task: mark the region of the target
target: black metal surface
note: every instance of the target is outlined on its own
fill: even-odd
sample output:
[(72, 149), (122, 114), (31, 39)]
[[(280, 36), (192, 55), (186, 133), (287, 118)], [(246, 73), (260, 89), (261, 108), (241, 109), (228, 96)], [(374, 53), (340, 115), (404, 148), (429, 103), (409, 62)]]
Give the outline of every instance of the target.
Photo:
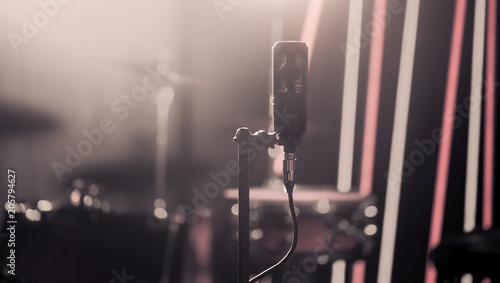
[(238, 215), (239, 221), (238, 240), (238, 283), (248, 282), (248, 269), (249, 247), (249, 192), (248, 147), (249, 149), (248, 138), (251, 132), (246, 128), (239, 128), (233, 141), (238, 143), (239, 180), (238, 195)]
[(238, 210), (239, 225), (238, 234), (238, 283), (248, 282), (249, 278), (248, 268), (249, 264), (249, 194), (249, 158), (252, 147), (260, 148), (265, 147), (274, 147), (276, 141), (276, 137), (275, 133), (269, 133), (263, 130), (259, 131), (254, 134), (252, 134), (248, 128), (243, 127), (238, 129), (233, 140), (234, 142), (238, 143), (238, 163), (239, 161)]
[(465, 234), (455, 234), (443, 240), (440, 245), (435, 248), (430, 254), (430, 256), (440, 273), (450, 276), (458, 276), (468, 272), (479, 278), (486, 276), (493, 278), (500, 278), (500, 229), (492, 229), (487, 231), (475, 231)]

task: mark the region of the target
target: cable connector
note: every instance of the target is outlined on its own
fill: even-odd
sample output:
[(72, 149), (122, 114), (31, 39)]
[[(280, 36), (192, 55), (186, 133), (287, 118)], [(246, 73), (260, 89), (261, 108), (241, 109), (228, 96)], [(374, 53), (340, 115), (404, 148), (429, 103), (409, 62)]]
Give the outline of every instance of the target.
[(285, 152), (284, 154), (283, 165), (283, 180), (287, 193), (293, 193), (293, 189), (295, 184), (295, 180), (296, 162), (297, 162), (296, 155), (294, 152)]

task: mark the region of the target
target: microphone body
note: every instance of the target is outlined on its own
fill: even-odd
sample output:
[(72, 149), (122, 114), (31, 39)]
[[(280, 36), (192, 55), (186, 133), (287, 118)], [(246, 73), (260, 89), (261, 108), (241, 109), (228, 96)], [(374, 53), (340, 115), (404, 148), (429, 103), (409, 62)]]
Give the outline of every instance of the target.
[(307, 106), (306, 102), (307, 90), (308, 68), (308, 47), (304, 42), (294, 41), (282, 41), (276, 43), (273, 48), (273, 108), (274, 130), (277, 134), (278, 144), (285, 146), (284, 147), (283, 176), (285, 186), (288, 190), (292, 190), (295, 183), (294, 175), (296, 164), (296, 145), (300, 144), (302, 135), (306, 132), (307, 126), (306, 112)]

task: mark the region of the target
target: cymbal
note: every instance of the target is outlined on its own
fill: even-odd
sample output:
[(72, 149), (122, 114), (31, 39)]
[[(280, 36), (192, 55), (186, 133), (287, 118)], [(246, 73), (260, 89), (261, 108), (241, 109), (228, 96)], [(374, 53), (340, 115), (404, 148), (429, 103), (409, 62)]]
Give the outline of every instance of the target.
[[(153, 60), (143, 64), (134, 62), (112, 61), (112, 65), (114, 65), (123, 70), (127, 70), (132, 72), (138, 75), (143, 75), (147, 74), (146, 67), (149, 66), (154, 69), (157, 69), (160, 64), (159, 73), (167, 80), (167, 84), (192, 87), (209, 90), (216, 90), (219, 88), (216, 83), (208, 79), (190, 75), (180, 72), (178, 68), (172, 66), (172, 62), (162, 61), (155, 61)], [(166, 66), (165, 68), (161, 68), (162, 64)]]

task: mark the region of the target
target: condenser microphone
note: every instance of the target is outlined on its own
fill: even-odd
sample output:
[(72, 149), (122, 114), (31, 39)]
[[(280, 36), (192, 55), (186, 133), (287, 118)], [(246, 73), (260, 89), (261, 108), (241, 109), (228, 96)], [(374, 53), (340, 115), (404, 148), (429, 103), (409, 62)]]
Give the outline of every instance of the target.
[(304, 42), (292, 41), (282, 41), (276, 43), (273, 48), (273, 108), (274, 130), (277, 134), (278, 144), (285, 146), (284, 147), (283, 176), (286, 188), (292, 190), (295, 183), (294, 177), (296, 158), (296, 147), (301, 141), (302, 134), (306, 132), (307, 125), (306, 112), (307, 79), (308, 71), (308, 47)]

